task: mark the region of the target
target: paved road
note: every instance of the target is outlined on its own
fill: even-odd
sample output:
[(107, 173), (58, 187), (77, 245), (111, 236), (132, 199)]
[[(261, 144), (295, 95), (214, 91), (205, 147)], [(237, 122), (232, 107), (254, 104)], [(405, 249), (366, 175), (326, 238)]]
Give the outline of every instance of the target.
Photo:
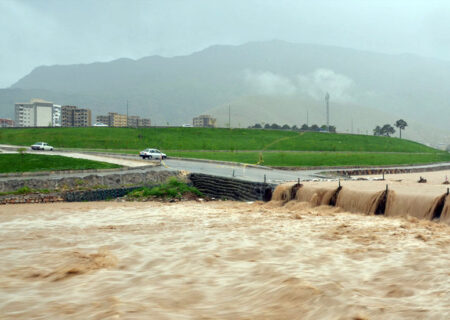
[(162, 163), (168, 168), (176, 170), (185, 170), (190, 172), (210, 174), (227, 177), (233, 177), (249, 181), (262, 182), (266, 179), (266, 182), (277, 183), (296, 180), (299, 178), (302, 180), (310, 180), (324, 177), (318, 176), (317, 170), (303, 170), (293, 171), (279, 170), (263, 167), (253, 167), (229, 164), (225, 164), (193, 161), (189, 160), (176, 160), (168, 159)]
[[(328, 179), (327, 177), (320, 174), (321, 170), (280, 170), (264, 167), (246, 166), (230, 163), (220, 163), (209, 161), (181, 160), (169, 159), (163, 161), (161, 166), (157, 166), (153, 168), (138, 168), (150, 164), (150, 161), (141, 159), (135, 155), (126, 155), (114, 154), (94, 153), (90, 152), (82, 153), (77, 150), (76, 152), (65, 151), (63, 152), (45, 152), (45, 154), (55, 154), (77, 158), (81, 157), (96, 160), (121, 164), (133, 167), (133, 169), (125, 171), (126, 172), (145, 170), (182, 170), (194, 173), (202, 173), (216, 175), (226, 177), (232, 177), (250, 181), (261, 182), (265, 181), (271, 183), (279, 183), (287, 181), (295, 181), (300, 178), (301, 180)], [(420, 165), (400, 168), (423, 168), (424, 170), (428, 168), (442, 166), (442, 164)], [(75, 174), (55, 174), (54, 177), (73, 176), (81, 177), (92, 173), (81, 174), (76, 172)], [(12, 151), (16, 146), (10, 146), (0, 145), (0, 151)], [(32, 152), (35, 153), (43, 153), (41, 152)], [(97, 174), (102, 175), (99, 171)]]
[[(130, 172), (144, 170), (182, 170), (194, 173), (202, 173), (216, 175), (226, 177), (232, 177), (250, 181), (261, 182), (265, 181), (271, 183), (279, 183), (287, 181), (293, 181), (299, 178), (302, 180), (309, 180), (323, 178), (317, 175), (317, 171), (304, 171), (306, 170), (292, 171), (278, 170), (265, 167), (244, 166), (237, 164), (230, 163), (228, 164), (213, 162), (189, 160), (182, 160), (168, 159), (162, 162), (161, 166), (157, 166), (153, 168), (138, 168), (155, 162), (153, 161), (143, 160), (136, 156), (132, 155), (109, 154), (95, 153), (67, 152), (49, 151), (45, 152), (41, 151), (27, 151), (28, 153), (52, 155), (60, 155), (69, 157), (89, 159), (94, 160), (115, 163), (133, 167), (134, 168), (125, 172)], [(55, 174), (53, 178), (66, 177), (81, 177), (89, 175), (93, 173), (65, 173), (63, 174)], [(12, 146), (0, 145), (0, 150), (4, 152), (11, 152), (19, 146)], [(30, 176), (22, 178), (27, 180)], [(94, 174), (103, 175), (99, 172)], [(0, 178), (1, 180), (8, 178)]]

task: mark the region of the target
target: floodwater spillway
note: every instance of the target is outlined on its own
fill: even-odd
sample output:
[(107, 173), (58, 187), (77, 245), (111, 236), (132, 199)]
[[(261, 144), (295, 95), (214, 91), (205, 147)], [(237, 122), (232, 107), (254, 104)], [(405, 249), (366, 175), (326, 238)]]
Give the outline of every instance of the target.
[(313, 206), (327, 205), (341, 208), (347, 212), (358, 213), (368, 215), (383, 215), (391, 217), (405, 217), (409, 216), (425, 220), (432, 220), (450, 224), (450, 196), (447, 194), (434, 194), (426, 193), (422, 194), (412, 193), (403, 190), (402, 192), (387, 189), (383, 190), (369, 190), (346, 187), (335, 187), (311, 185), (297, 184), (292, 183), (277, 186), (273, 194), (272, 201), (279, 202), (283, 205), (290, 201), (301, 202), (307, 202)]

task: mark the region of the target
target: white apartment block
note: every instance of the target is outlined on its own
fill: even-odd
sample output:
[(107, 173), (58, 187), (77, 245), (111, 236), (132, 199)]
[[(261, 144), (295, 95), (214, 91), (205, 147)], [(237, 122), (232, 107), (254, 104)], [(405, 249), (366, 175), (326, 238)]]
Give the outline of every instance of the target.
[(55, 127), (60, 127), (61, 125), (61, 105), (53, 105), (53, 120), (52, 125)]
[(28, 103), (15, 103), (15, 120), (16, 126), (21, 127), (42, 127), (53, 126), (54, 120), (54, 106), (52, 102), (45, 101), (40, 99), (33, 99)]

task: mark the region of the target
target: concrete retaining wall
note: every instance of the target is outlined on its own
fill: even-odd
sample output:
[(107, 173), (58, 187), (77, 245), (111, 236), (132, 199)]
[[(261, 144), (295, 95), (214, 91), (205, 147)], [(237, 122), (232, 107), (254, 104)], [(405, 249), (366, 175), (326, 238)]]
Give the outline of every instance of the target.
[(224, 199), (242, 201), (253, 201), (257, 200), (266, 201), (270, 201), (274, 189), (276, 185), (265, 183), (252, 182), (235, 179), (209, 175), (193, 173), (188, 176), (194, 186), (205, 195), (218, 199)]

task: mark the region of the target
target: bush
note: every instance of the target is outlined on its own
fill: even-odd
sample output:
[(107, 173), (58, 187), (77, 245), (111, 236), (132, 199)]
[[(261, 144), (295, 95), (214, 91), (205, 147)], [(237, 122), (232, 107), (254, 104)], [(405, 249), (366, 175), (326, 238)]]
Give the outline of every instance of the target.
[(189, 186), (185, 183), (180, 181), (174, 177), (171, 177), (166, 183), (159, 186), (154, 187), (150, 189), (146, 187), (139, 188), (127, 194), (128, 197), (133, 198), (144, 198), (149, 197), (166, 198), (181, 198), (184, 194), (188, 193), (192, 193), (198, 196), (202, 196), (202, 193), (194, 187)]
[(19, 194), (17, 195), (23, 194), (27, 194), (32, 192), (32, 191), (28, 186), (24, 186), (24, 187), (18, 189), (13, 193), (15, 194)]

